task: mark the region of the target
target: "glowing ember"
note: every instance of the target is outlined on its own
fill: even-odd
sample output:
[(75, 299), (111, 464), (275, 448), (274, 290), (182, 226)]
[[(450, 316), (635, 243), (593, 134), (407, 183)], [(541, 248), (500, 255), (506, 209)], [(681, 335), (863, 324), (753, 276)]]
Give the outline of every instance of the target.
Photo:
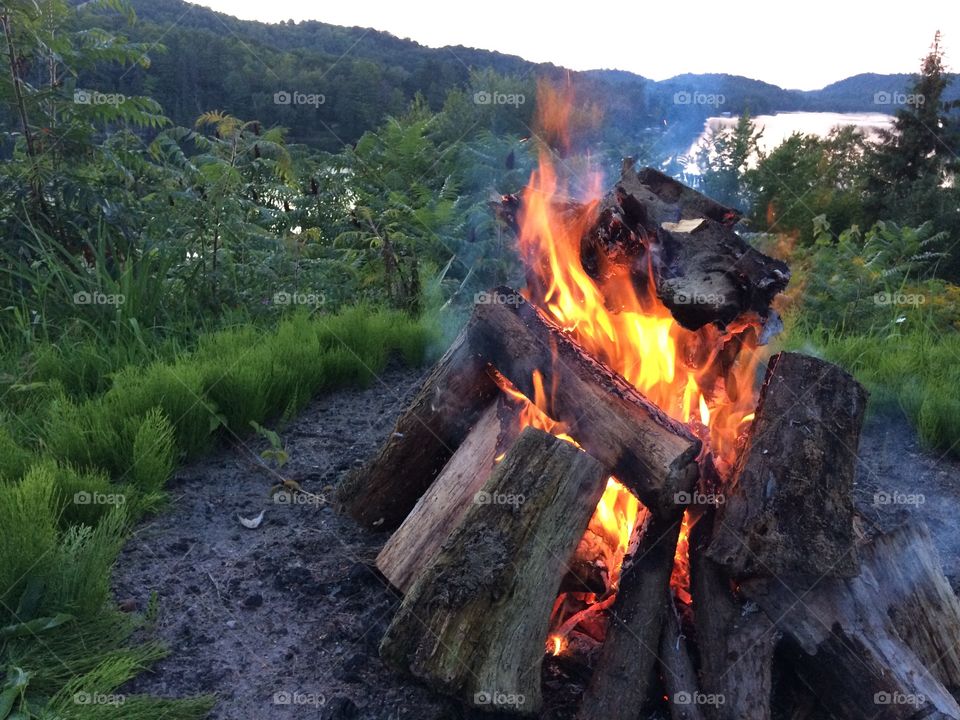
[(690, 585), (689, 542), (689, 535), (692, 523), (689, 510), (684, 513), (679, 536), (670, 583), (676, 597), (685, 604), (691, 604)]
[(561, 654), (565, 648), (567, 643), (565, 638), (559, 635), (553, 635), (548, 638), (547, 645), (547, 652), (555, 656), (557, 656)]

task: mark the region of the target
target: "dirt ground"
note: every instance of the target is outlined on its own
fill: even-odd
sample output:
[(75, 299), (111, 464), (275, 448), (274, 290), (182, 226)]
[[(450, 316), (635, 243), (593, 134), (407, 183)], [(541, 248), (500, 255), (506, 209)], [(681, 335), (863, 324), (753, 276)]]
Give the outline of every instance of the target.
[[(116, 598), (144, 610), (156, 592), (160, 611), (149, 633), (169, 645), (172, 654), (132, 682), (125, 690), (172, 697), (212, 692), (220, 700), (210, 717), (220, 720), (304, 718), (331, 720), (434, 720), (465, 717), (456, 704), (385, 669), (376, 650), (399, 599), (371, 566), (387, 535), (363, 530), (322, 502), (279, 503), (269, 497), (275, 477), (263, 470), (259, 453), (268, 446), (258, 438), (247, 438), (179, 471), (171, 483), (171, 507), (139, 528), (120, 558), (114, 580)], [(948, 576), (956, 589), (960, 567), (960, 531), (957, 527), (959, 464), (922, 451), (902, 418), (874, 418), (865, 426), (856, 494), (859, 509), (869, 521), (886, 530), (911, 515), (921, 516), (932, 528)], [(282, 472), (317, 496), (376, 450), (420, 380), (420, 372), (394, 367), (369, 389), (345, 391), (315, 401), (301, 416), (280, 431), (290, 458)], [(264, 519), (257, 529), (244, 528), (237, 517), (253, 518), (263, 511)]]

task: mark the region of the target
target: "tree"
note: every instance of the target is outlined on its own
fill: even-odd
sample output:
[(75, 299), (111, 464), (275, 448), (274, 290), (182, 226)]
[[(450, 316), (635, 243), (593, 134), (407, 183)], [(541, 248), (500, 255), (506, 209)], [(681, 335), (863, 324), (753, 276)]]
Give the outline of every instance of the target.
[(748, 207), (750, 203), (746, 177), (750, 163), (759, 155), (759, 141), (762, 136), (762, 130), (757, 131), (748, 110), (744, 110), (733, 129), (724, 127), (712, 128), (697, 157), (697, 162), (701, 172), (702, 191), (722, 203), (737, 207)]
[(814, 239), (814, 219), (823, 215), (830, 227), (849, 227), (863, 222), (862, 201), (866, 179), (862, 164), (869, 148), (863, 135), (856, 127), (835, 128), (827, 138), (795, 133), (770, 153), (761, 157), (756, 167), (747, 173), (746, 180), (753, 202), (749, 218), (751, 226), (762, 231), (796, 233), (802, 245), (810, 245)]
[[(867, 188), (866, 212), (871, 220), (891, 218), (901, 223), (918, 225), (930, 220), (937, 229), (950, 232), (955, 240), (960, 239), (956, 229), (960, 221), (960, 192), (956, 186), (956, 175), (960, 165), (960, 121), (953, 112), (960, 104), (942, 100), (951, 78), (944, 65), (944, 53), (938, 31), (902, 108), (897, 111), (892, 130), (883, 135), (881, 145), (873, 159), (872, 176)], [(953, 278), (960, 277), (960, 253), (955, 252), (946, 262), (946, 271)]]

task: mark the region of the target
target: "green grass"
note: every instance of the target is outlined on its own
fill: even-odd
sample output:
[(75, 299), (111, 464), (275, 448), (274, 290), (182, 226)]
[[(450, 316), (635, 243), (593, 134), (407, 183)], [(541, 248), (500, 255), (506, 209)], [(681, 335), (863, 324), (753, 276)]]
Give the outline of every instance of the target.
[(360, 307), (329, 316), (293, 315), (271, 329), (245, 324), (200, 336), (191, 351), (173, 350), (174, 345), (107, 348), (101, 338), (71, 340), (64, 351), (44, 341), (0, 357), (0, 394), (4, 399), (0, 429), (0, 720), (5, 720), (5, 703), (31, 717), (192, 720), (204, 716), (212, 703), (209, 698), (169, 700), (133, 696), (113, 705), (77, 703), (78, 694), (107, 696), (164, 653), (157, 644), (132, 644), (129, 637), (140, 621), (111, 608), (110, 581), (111, 570), (133, 521), (163, 505), (163, 487), (177, 464), (209, 449), (222, 438), (249, 435), (252, 423), (266, 423), (293, 415), (317, 395), (340, 387), (370, 385), (394, 354), (413, 366), (421, 364), (436, 334), (430, 324), (399, 313)]
[(960, 458), (960, 335), (921, 322), (886, 332), (876, 331), (860, 334), (831, 331), (802, 321), (792, 324), (787, 334), (786, 347), (817, 354), (845, 368), (871, 391), (871, 407), (877, 409), (899, 407), (914, 425), (923, 443), (931, 449)]

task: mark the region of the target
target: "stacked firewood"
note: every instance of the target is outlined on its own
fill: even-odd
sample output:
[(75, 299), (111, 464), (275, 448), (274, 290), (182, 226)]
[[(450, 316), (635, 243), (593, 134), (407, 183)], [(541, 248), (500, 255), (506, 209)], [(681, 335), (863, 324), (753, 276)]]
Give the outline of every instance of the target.
[[(951, 690), (960, 687), (960, 606), (942, 573), (929, 534), (921, 525), (871, 537), (856, 514), (851, 495), (867, 392), (848, 374), (827, 362), (791, 352), (770, 358), (756, 411), (734, 468), (720, 485), (698, 438), (652, 403), (621, 377), (588, 355), (543, 312), (508, 287), (486, 293), (452, 347), (439, 361), (377, 455), (342, 484), (340, 497), (347, 511), (364, 526), (393, 531), (376, 564), (404, 599), (380, 646), (386, 663), (476, 707), (520, 714), (537, 714), (543, 705), (542, 674), (553, 602), (572, 583), (593, 584), (576, 566), (576, 554), (609, 478), (615, 475), (647, 509), (608, 611), (602, 644), (590, 655), (590, 673), (576, 715), (583, 720), (636, 720), (649, 701), (665, 697), (674, 719), (768, 720), (776, 698), (784, 717), (805, 718), (817, 706), (828, 718), (960, 718)], [(739, 215), (651, 169), (634, 172), (631, 163), (603, 203), (582, 247), (583, 264), (599, 273), (608, 261), (631, 263), (637, 283), (653, 283), (662, 302), (685, 327), (771, 322), (770, 302), (790, 278), (786, 266), (750, 248), (732, 229)], [(520, 422), (520, 406), (504, 392), (505, 383), (562, 428), (575, 444)], [(670, 587), (685, 512), (689, 524), (689, 595), (679, 599)], [(505, 197), (500, 214), (511, 223), (519, 200)], [(689, 506), (708, 491), (723, 502)], [(680, 296), (712, 298), (708, 303), (681, 301)]]

